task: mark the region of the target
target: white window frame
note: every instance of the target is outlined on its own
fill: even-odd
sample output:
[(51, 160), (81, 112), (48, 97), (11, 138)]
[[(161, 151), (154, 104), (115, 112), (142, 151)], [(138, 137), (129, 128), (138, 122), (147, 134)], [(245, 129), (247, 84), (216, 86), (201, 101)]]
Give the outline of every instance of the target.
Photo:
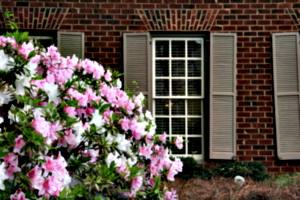
[[(184, 147), (185, 149), (185, 154), (172, 154), (175, 156), (191, 156), (198, 160), (204, 160), (204, 144), (205, 140), (204, 135), (204, 109), (203, 105), (205, 96), (204, 85), (204, 58), (204, 48), (205, 50), (204, 41), (205, 41), (203, 37), (156, 37), (152, 39), (152, 72), (153, 74), (152, 79), (152, 83), (153, 109), (153, 113), (154, 119), (159, 118), (169, 118), (169, 124), (170, 133), (167, 133), (170, 139), (177, 136), (176, 134), (172, 134), (172, 118), (185, 118), (185, 128), (184, 135), (180, 135), (186, 139)], [(169, 109), (169, 115), (156, 115), (155, 108), (155, 99), (169, 99), (169, 104), (172, 99), (182, 99), (186, 100), (193, 99), (201, 100), (201, 115), (188, 115), (188, 109), (187, 102), (185, 102), (185, 115), (171, 115), (171, 109)], [(162, 76), (156, 77), (155, 71), (156, 71), (155, 61), (160, 59), (169, 60), (169, 76), (167, 77)], [(172, 60), (185, 60), (185, 77), (172, 77), (172, 73), (171, 68)], [(185, 80), (185, 91), (186, 95), (180, 96), (173, 96), (171, 90), (171, 80), (174, 79), (178, 80), (180, 79)], [(157, 96), (155, 92), (156, 86), (156, 79), (164, 79), (170, 81), (169, 88), (169, 96)], [(160, 41), (158, 40), (169, 41), (169, 57), (156, 57), (155, 52), (156, 41)], [(185, 41), (185, 57), (172, 57), (171, 50), (171, 41)], [(187, 64), (189, 60), (201, 60), (201, 73), (200, 77), (188, 77), (188, 64)], [(201, 53), (200, 57), (188, 57), (188, 52), (187, 41), (195, 41), (197, 40), (201, 41)], [(188, 135), (188, 118), (201, 118), (201, 134)], [(195, 96), (188, 96), (188, 86), (187, 81), (192, 79), (197, 80), (201, 80), (201, 95)], [(201, 154), (188, 154), (188, 138), (201, 138)], [(169, 130), (164, 130), (168, 132)]]

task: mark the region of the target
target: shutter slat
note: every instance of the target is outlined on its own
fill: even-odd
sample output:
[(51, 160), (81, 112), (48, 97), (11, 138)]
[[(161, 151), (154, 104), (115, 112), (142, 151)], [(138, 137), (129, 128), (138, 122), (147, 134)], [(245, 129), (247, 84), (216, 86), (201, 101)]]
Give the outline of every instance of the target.
[(210, 96), (210, 159), (234, 159), (236, 152), (236, 80), (236, 74), (235, 70), (236, 60), (236, 34), (219, 34), (211, 34), (211, 51), (210, 88), (211, 89)]
[(84, 59), (84, 33), (78, 32), (63, 32), (59, 31), (58, 34), (58, 49), (62, 56), (66, 57), (75, 55), (79, 58)]
[(276, 125), (277, 150), (279, 159), (283, 160), (300, 159), (300, 125), (299, 82), (299, 58), (298, 60), (299, 52), (299, 37), (298, 33), (278, 33), (273, 35), (273, 46), (274, 80), (275, 121)]
[[(123, 55), (124, 61), (124, 81), (125, 89), (129, 89), (130, 91), (134, 91), (141, 92), (148, 97), (148, 107), (147, 109), (151, 111), (151, 105), (152, 100), (150, 90), (151, 92), (151, 78), (152, 72), (150, 68), (150, 47), (149, 45), (150, 37), (149, 33), (124, 33), (123, 39), (124, 49)], [(137, 85), (133, 83), (135, 81)], [(138, 90), (137, 88), (138, 85)]]

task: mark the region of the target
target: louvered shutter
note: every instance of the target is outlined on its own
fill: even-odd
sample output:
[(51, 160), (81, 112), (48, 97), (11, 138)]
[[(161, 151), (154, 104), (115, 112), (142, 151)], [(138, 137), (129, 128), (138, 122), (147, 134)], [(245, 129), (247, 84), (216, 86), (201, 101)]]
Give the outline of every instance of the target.
[(235, 159), (236, 151), (236, 34), (218, 33), (213, 33), (211, 36), (211, 42), (210, 79), (210, 159)]
[(58, 38), (57, 36), (58, 42), (58, 49), (61, 54), (63, 57), (72, 56), (75, 54), (78, 58), (84, 59), (84, 33), (78, 32), (64, 32), (58, 31)]
[(277, 33), (272, 35), (273, 49), (274, 86), (275, 115), (277, 147), (278, 157), (281, 160), (300, 159), (300, 127), (299, 86), (299, 48), (299, 34), (295, 32), (296, 33)]
[(147, 105), (147, 109), (151, 111), (152, 106), (151, 83), (152, 71), (150, 65), (150, 37), (149, 33), (124, 33), (123, 42), (124, 48), (123, 46), (124, 70), (124, 81), (125, 89), (129, 89), (130, 91), (141, 92), (144, 94), (147, 99), (148, 104)]

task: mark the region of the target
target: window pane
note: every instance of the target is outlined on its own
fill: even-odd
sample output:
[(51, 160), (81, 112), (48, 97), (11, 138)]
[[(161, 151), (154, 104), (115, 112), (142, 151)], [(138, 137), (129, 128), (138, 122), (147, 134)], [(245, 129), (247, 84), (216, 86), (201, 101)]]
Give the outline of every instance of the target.
[(172, 77), (184, 77), (185, 75), (185, 61), (183, 60), (173, 60), (172, 63)]
[[(173, 145), (171, 146), (172, 154), (186, 154), (185, 147), (186, 146), (185, 143), (186, 143), (184, 140), (183, 145), (183, 148), (181, 149), (179, 149), (175, 146), (177, 145)], [(175, 140), (176, 137), (172, 137), (172, 141)], [(183, 138), (184, 139), (185, 141), (185, 138)]]
[(177, 96), (184, 96), (185, 94), (185, 80), (181, 80), (175, 79), (176, 80), (172, 80), (172, 95)]
[(199, 60), (197, 61), (188, 61), (188, 76), (191, 77), (200, 77), (201, 75), (201, 61)]
[(172, 41), (172, 57), (185, 57), (185, 41)]
[(188, 96), (201, 96), (201, 80), (188, 80)]
[(156, 126), (157, 124), (156, 133), (161, 134), (164, 132), (167, 132), (165, 133), (169, 134), (169, 118), (155, 118)]
[(201, 118), (188, 118), (188, 134), (190, 135), (199, 134), (197, 135), (201, 134)]
[(167, 99), (168, 100), (162, 99), (158, 99), (156, 100), (155, 101), (155, 114), (158, 115), (169, 115), (169, 100)]
[(201, 101), (203, 100), (197, 99), (189, 99), (191, 100), (187, 100), (188, 104), (188, 115), (201, 115)]
[(185, 118), (172, 118), (172, 134), (183, 135), (185, 135)]
[(47, 49), (47, 47), (49, 47), (54, 44), (52, 39), (37, 39), (44, 48)]
[(196, 40), (198, 41), (188, 41), (188, 57), (201, 57), (201, 51), (202, 43), (201, 45), (202, 41), (200, 40)]
[(202, 138), (198, 137), (200, 138), (188, 138), (188, 154), (202, 154), (202, 141), (201, 143)]
[(167, 60), (156, 60), (155, 64), (156, 76), (169, 76), (169, 61)]
[(164, 79), (159, 79), (161, 80), (156, 80), (156, 95), (159, 96), (169, 96), (169, 80), (167, 79), (168, 80)]
[(171, 100), (172, 104), (171, 102), (172, 108), (171, 106), (172, 115), (184, 115), (185, 113), (185, 100), (179, 99), (175, 99)]
[(155, 51), (156, 57), (169, 57), (169, 41), (156, 41)]

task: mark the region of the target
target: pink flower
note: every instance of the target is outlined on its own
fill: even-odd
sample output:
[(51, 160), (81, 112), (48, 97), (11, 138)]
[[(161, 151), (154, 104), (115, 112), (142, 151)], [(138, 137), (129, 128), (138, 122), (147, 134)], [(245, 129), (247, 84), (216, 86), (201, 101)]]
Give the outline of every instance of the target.
[(76, 113), (77, 115), (76, 108), (74, 107), (67, 106), (65, 107), (64, 107), (63, 111), (64, 109), (64, 111), (69, 117), (76, 118)]
[(120, 166), (116, 171), (118, 173), (123, 175), (126, 180), (129, 176), (130, 174), (130, 173), (127, 168), (126, 164), (123, 162)]
[(164, 132), (159, 138), (160, 141), (165, 144), (166, 142), (167, 134)]
[(18, 165), (18, 156), (16, 154), (11, 153), (7, 154), (4, 158), (5, 164), (8, 165), (9, 164)]
[(111, 81), (112, 80), (111, 75), (112, 77), (112, 73), (108, 70), (107, 71), (104, 75), (105, 80), (107, 81)]
[(151, 158), (151, 154), (153, 153), (150, 147), (145, 146), (141, 146), (143, 147), (140, 147), (140, 150), (139, 154), (140, 156), (144, 156), (146, 158), (150, 159)]
[(19, 135), (15, 140), (16, 144), (15, 142), (15, 146), (13, 150), (14, 153), (18, 153), (22, 155), (24, 155), (24, 152), (20, 153), (20, 152), (22, 148), (25, 144), (26, 143), (22, 140), (23, 136), (24, 135)]
[(42, 187), (44, 181), (44, 177), (42, 175), (42, 171), (41, 167), (40, 167), (36, 165), (27, 175), (29, 177), (31, 185), (32, 188), (40, 190)]
[(175, 190), (172, 188), (172, 189), (166, 192), (165, 195), (164, 200), (177, 200), (178, 198), (178, 196)]
[(10, 196), (10, 200), (30, 200), (26, 198), (25, 199), (25, 194), (22, 192), (20, 188), (16, 191), (16, 193)]
[(182, 137), (177, 136), (174, 142), (174, 143), (177, 147), (178, 149), (182, 149), (183, 147), (183, 141)]
[(49, 174), (51, 172), (52, 174), (63, 175), (67, 173), (67, 172), (66, 168), (67, 164), (64, 158), (64, 157), (61, 156), (60, 151), (59, 154), (56, 159), (54, 159), (51, 157), (46, 157), (46, 163), (43, 164), (42, 167), (45, 171), (45, 174)]
[(36, 132), (41, 134), (45, 137), (48, 137), (50, 132), (50, 126), (52, 125), (43, 118), (38, 115), (32, 122), (31, 125), (35, 130)]
[(128, 131), (130, 127), (130, 122), (131, 122), (128, 118), (124, 117), (124, 118), (120, 120), (120, 122), (121, 126), (124, 131)]
[(131, 184), (131, 190), (134, 191), (138, 191), (142, 185), (143, 178), (140, 176), (136, 176), (138, 177), (133, 178)]
[(39, 191), (39, 195), (40, 195), (47, 198), (47, 200), (50, 196), (54, 196), (58, 197), (59, 195), (59, 189), (58, 189), (61, 184), (62, 183), (59, 183), (55, 176), (51, 176), (46, 179), (46, 180), (42, 185), (41, 189)]

